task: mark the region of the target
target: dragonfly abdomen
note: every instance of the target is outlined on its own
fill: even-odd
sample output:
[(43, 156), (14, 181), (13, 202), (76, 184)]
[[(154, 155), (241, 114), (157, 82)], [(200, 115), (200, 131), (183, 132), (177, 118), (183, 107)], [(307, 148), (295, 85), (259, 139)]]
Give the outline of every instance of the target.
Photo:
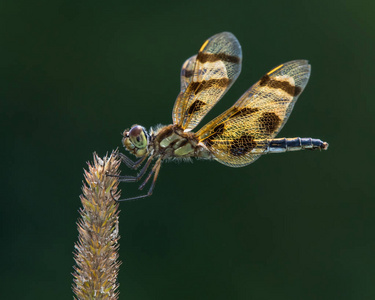
[(281, 153), (289, 151), (296, 151), (308, 149), (311, 150), (327, 150), (329, 144), (319, 139), (307, 138), (303, 138), (297, 137), (295, 138), (281, 138), (269, 140), (267, 142), (268, 144), (264, 154), (269, 153)]

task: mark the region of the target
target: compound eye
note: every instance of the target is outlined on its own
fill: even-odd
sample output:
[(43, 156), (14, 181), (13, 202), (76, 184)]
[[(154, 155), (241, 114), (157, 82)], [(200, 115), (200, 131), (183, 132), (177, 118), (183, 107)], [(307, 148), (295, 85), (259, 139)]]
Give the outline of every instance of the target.
[(144, 127), (137, 125), (136, 125), (132, 127), (128, 134), (131, 142), (132, 142), (134, 146), (140, 149), (147, 147), (147, 142), (148, 142)]

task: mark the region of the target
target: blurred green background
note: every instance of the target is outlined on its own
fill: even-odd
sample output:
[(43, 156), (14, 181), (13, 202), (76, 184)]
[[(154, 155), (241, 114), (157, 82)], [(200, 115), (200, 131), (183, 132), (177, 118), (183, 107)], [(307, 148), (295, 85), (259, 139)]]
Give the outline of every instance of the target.
[[(222, 31), (230, 31), (236, 35), (242, 46), (244, 61), (241, 75), (230, 91), (203, 121), (202, 125), (232, 105), (245, 90), (273, 67), (293, 59), (308, 59), (313, 66), (310, 81), (279, 137), (309, 136), (330, 142), (330, 149), (325, 152), (304, 151), (279, 155), (269, 155), (244, 168), (230, 168), (216, 162), (168, 163), (163, 165), (154, 194), (151, 198), (121, 204), (120, 225), (120, 257), (123, 262), (119, 276), (121, 299), (374, 299), (375, 295), (374, 124), (374, 97), (375, 1), (332, 1), (82, 1), (78, 0), (6, 1), (0, 2), (0, 98), (2, 154), (4, 158), (1, 175), (1, 299), (72, 299), (73, 246), (77, 239), (76, 224), (84, 169), (95, 150), (101, 156), (121, 145), (121, 132), (135, 123), (149, 127), (158, 124), (170, 124), (172, 107), (179, 90), (179, 71), (185, 59), (195, 54), (207, 38)], [(121, 184), (128, 197), (137, 194), (136, 185)], [(122, 174), (132, 173), (123, 166)]]

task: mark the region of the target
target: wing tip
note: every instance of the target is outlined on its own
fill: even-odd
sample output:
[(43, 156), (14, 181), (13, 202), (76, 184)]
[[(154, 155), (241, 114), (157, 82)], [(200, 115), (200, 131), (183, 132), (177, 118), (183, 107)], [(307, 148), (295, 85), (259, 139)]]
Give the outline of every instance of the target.
[(290, 61), (289, 61), (283, 64), (286, 65), (291, 65), (295, 64), (293, 65), (303, 66), (307, 66), (311, 67), (311, 65), (310, 65), (308, 60), (304, 59), (298, 59)]

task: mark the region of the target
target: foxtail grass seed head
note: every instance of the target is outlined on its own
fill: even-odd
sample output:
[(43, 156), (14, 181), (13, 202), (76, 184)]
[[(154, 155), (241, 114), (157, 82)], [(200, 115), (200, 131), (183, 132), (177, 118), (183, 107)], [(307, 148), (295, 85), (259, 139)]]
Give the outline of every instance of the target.
[(77, 224), (79, 234), (78, 241), (75, 245), (74, 258), (76, 263), (73, 274), (74, 278), (73, 291), (77, 299), (118, 299), (118, 285), (117, 278), (120, 264), (118, 252), (119, 248), (118, 240), (119, 240), (118, 220), (119, 216), (118, 205), (112, 198), (119, 199), (118, 184), (116, 177), (110, 177), (105, 174), (119, 174), (118, 168), (121, 162), (117, 159), (117, 151), (113, 151), (112, 154), (101, 159), (94, 152), (94, 163), (88, 163), (88, 168), (84, 174), (86, 182), (82, 189), (83, 193), (80, 198), (83, 207), (80, 210), (80, 218)]

